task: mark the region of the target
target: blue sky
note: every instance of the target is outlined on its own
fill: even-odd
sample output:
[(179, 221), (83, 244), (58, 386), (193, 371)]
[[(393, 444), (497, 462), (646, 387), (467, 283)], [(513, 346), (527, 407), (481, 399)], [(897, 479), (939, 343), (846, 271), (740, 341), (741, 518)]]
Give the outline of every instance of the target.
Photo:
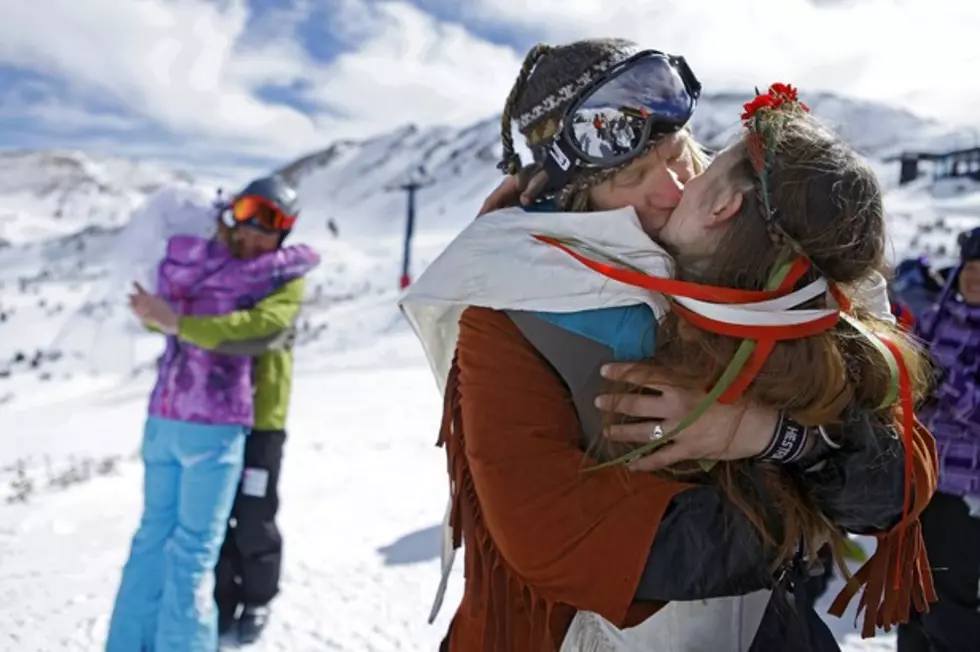
[[(949, 121), (980, 122), (973, 114), (980, 103), (980, 84), (973, 83), (980, 59), (972, 43), (980, 28), (980, 4), (972, 0), (663, 0), (645, 3), (628, 0), (319, 0), (6, 0), (0, 27), (0, 148), (80, 148), (92, 152), (139, 157), (213, 176), (231, 177), (275, 165), (339, 139), (363, 137), (408, 123), (464, 125), (498, 113), (527, 48), (538, 41), (557, 42), (596, 36), (620, 36), (686, 55), (709, 90), (749, 89), (780, 79), (807, 89), (831, 90), (896, 104)], [(943, 55), (942, 64), (909, 48)]]

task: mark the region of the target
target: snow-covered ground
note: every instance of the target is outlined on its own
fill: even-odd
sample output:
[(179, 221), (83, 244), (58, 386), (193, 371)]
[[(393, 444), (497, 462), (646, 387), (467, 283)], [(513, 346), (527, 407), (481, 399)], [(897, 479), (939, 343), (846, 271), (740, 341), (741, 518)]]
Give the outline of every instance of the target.
[[(306, 362), (298, 374), (282, 486), (282, 526), (286, 539), (283, 592), (267, 637), (254, 650), (335, 650), (364, 651), (436, 649), (451, 609), (432, 628), (425, 622), (437, 578), (437, 529), (444, 505), (446, 481), (441, 451), (434, 449), (440, 402), (413, 336), (403, 329), (358, 351)], [(133, 456), (139, 444), (149, 378), (85, 391), (59, 403), (5, 412), (5, 422), (19, 424), (15, 438), (36, 441), (37, 453), (65, 459), (73, 455), (121, 458), (112, 470), (67, 488), (48, 487), (42, 477), (26, 503), (0, 507), (0, 649), (13, 651), (98, 650), (103, 643), (112, 600), (141, 504), (141, 468)]]
[[(252, 648), (255, 652), (341, 650), (352, 652), (435, 651), (461, 592), (462, 576), (458, 563), (445, 607), (432, 627), (426, 621), (438, 578), (438, 528), (447, 494), (443, 452), (434, 447), (440, 413), (440, 400), (418, 344), (406, 327), (401, 326), (361, 347), (300, 360), (282, 480), (281, 526), (286, 540), (283, 585), (267, 635)], [(114, 592), (141, 505), (141, 468), (136, 458), (149, 383), (146, 376), (140, 380), (66, 388), (73, 396), (27, 408), (4, 411), (4, 422), (17, 425), (4, 439), (16, 439), (18, 456), (48, 456), (57, 468), (79, 468), (68, 460), (118, 458), (111, 468), (93, 470), (91, 479), (62, 486), (56, 474), (29, 473), (36, 485), (24, 502), (0, 506), (0, 649), (21, 652), (96, 651), (103, 643)], [(894, 650), (892, 636), (860, 642), (849, 620), (830, 619), (846, 651)]]

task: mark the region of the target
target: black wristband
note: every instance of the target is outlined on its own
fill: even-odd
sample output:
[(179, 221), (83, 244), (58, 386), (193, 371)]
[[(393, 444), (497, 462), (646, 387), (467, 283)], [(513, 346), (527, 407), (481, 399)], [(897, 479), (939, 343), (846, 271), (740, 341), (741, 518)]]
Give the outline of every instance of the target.
[(761, 460), (785, 464), (795, 462), (802, 456), (809, 438), (809, 430), (784, 413), (780, 412), (778, 421), (771, 441), (764, 451), (756, 457)]

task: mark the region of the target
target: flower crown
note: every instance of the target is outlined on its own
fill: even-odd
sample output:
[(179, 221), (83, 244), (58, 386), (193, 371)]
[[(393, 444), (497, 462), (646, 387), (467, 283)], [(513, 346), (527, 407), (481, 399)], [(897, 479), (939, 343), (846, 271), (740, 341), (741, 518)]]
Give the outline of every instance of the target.
[(743, 106), (744, 111), (741, 116), (743, 124), (749, 133), (749, 149), (753, 164), (759, 174), (764, 172), (769, 163), (778, 143), (779, 130), (788, 119), (809, 112), (809, 106), (799, 101), (798, 90), (789, 84), (773, 83), (766, 93), (761, 93), (756, 89), (757, 96), (751, 101)]
[(800, 101), (797, 89), (791, 85), (776, 82), (772, 84), (766, 93), (761, 93), (756, 89), (757, 97), (743, 106), (744, 111), (741, 116), (743, 125), (748, 132), (747, 139), (748, 156), (759, 180), (759, 187), (764, 221), (779, 235), (773, 235), (774, 239), (781, 239), (799, 254), (805, 256), (798, 246), (775, 221), (775, 210), (772, 205), (768, 173), (773, 164), (783, 126), (791, 119), (809, 111), (809, 107)]

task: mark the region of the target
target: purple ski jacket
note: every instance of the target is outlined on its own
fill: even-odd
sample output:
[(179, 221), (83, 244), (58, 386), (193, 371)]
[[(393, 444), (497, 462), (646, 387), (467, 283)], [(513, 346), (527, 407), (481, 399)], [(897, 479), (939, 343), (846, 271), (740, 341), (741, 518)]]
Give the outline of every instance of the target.
[(967, 305), (954, 294), (959, 273), (957, 269), (951, 276), (937, 305), (919, 320), (917, 333), (926, 343), (939, 372), (939, 377), (931, 399), (920, 413), (920, 418), (935, 437), (940, 462), (939, 491), (958, 496), (980, 496), (980, 306)]
[[(293, 279), (303, 276), (319, 264), (319, 255), (310, 247), (303, 245), (286, 247), (250, 260), (235, 258), (224, 244), (216, 240), (189, 236), (174, 236), (168, 242), (165, 256), (158, 268), (158, 295), (167, 301), (179, 315), (208, 316), (249, 309)], [(246, 356), (225, 355), (206, 350), (172, 336), (167, 336), (166, 348), (158, 363), (157, 380), (150, 397), (148, 413), (152, 416), (204, 424), (236, 424), (251, 426), (253, 422), (253, 391), (251, 375), (252, 359)]]

